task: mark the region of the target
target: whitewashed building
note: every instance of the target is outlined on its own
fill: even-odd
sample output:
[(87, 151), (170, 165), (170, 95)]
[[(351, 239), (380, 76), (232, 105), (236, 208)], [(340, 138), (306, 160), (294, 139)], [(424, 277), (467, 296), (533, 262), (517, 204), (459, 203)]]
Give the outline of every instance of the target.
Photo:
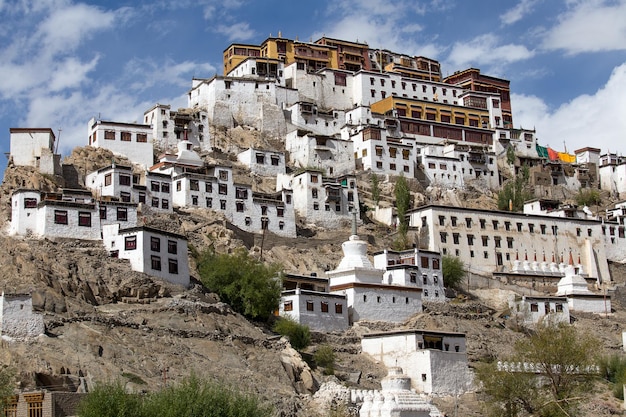
[(386, 250), (374, 253), (374, 267), (384, 271), (383, 281), (389, 284), (421, 288), (422, 290), (422, 301), (446, 302), (443, 282), (443, 278), (441, 266), (441, 255), (437, 252), (432, 252), (415, 248), (410, 250), (398, 251)]
[(461, 333), (411, 329), (368, 334), (364, 335), (361, 342), (362, 352), (383, 363), (389, 368), (394, 367), (401, 367), (411, 379), (412, 386), (416, 391), (428, 394), (443, 395), (452, 395), (465, 393), (471, 389), (472, 375), (468, 367), (465, 334)]
[(146, 171), (142, 173), (134, 174), (131, 167), (127, 167), (113, 164), (88, 174), (85, 180), (86, 186), (92, 190), (97, 198), (106, 200), (108, 196), (123, 202), (130, 202), (142, 205), (142, 209), (157, 212), (172, 213), (171, 180), (170, 175)]
[(618, 196), (626, 191), (626, 157), (612, 153), (608, 153), (600, 155), (599, 169), (600, 189), (608, 191), (614, 196)]
[(325, 177), (320, 171), (308, 169), (293, 175), (287, 174), (277, 176), (277, 190), (293, 191), (294, 210), (297, 214), (305, 218), (307, 222), (323, 227), (337, 227), (350, 224), (353, 212), (359, 212), (359, 200), (355, 175), (346, 175), (333, 178)]
[(342, 244), (344, 256), (337, 268), (326, 272), (332, 293), (346, 296), (349, 310), (350, 324), (362, 320), (372, 320), (394, 322), (402, 322), (411, 316), (422, 311), (422, 289), (415, 286), (409, 286), (390, 283), (384, 280), (384, 271), (373, 266), (367, 255), (367, 242), (360, 240), (356, 232), (356, 220), (353, 220), (353, 233), (347, 241)]
[(606, 294), (606, 289), (604, 294), (594, 293), (589, 290), (586, 280), (576, 272), (575, 268), (571, 262), (565, 269), (565, 275), (558, 283), (558, 288), (556, 296), (566, 298), (570, 311), (579, 311), (596, 313), (601, 314), (607, 314), (611, 313), (611, 299), (610, 295)]
[(88, 129), (89, 145), (98, 148), (108, 149), (115, 154), (125, 156), (133, 163), (143, 166), (144, 170), (150, 167), (154, 164), (153, 148), (153, 134), (151, 126), (147, 124), (128, 123), (100, 120), (92, 117), (88, 124)]
[(188, 107), (201, 109), (207, 113), (209, 123), (216, 126), (231, 127), (238, 125), (252, 126), (260, 131), (275, 137), (282, 137), (287, 131), (286, 122), (283, 113), (283, 106), (290, 105), (298, 101), (298, 91), (282, 86), (275, 79), (255, 78), (240, 78), (216, 76), (210, 79), (193, 79), (191, 89), (188, 94)]
[(12, 196), (12, 216), (10, 230), (10, 234), (16, 235), (52, 238), (66, 238), (92, 240), (101, 240), (102, 225), (115, 223), (127, 227), (137, 226), (137, 204), (113, 201), (96, 201), (89, 191), (79, 190), (63, 190), (63, 193), (45, 193), (35, 190), (16, 190)]
[(113, 257), (117, 257), (121, 259), (128, 259), (133, 270), (145, 273), (178, 285), (188, 286), (190, 281), (190, 274), (189, 270), (187, 240), (184, 236), (177, 234), (144, 226), (124, 229), (115, 224), (103, 227), (103, 241), (105, 247)]
[(325, 171), (330, 177), (340, 175), (353, 174), (355, 170), (353, 151), (353, 142), (328, 136), (312, 134), (306, 131), (300, 130), (296, 130), (286, 134), (285, 147), (289, 155), (289, 162), (297, 168), (313, 168)]
[(575, 258), (581, 259), (581, 266), (588, 276), (596, 278), (601, 282), (611, 282), (607, 260), (623, 260), (626, 249), (624, 238), (620, 237), (618, 224), (606, 224), (600, 221), (566, 217), (557, 217), (529, 214), (433, 205), (427, 205), (409, 211), (409, 225), (420, 232), (420, 245), (428, 250), (459, 257), (470, 272), (487, 275), (497, 271), (512, 270), (516, 259), (522, 254), (537, 254), (541, 257), (554, 258), (561, 258), (571, 250)]
[(171, 105), (156, 104), (144, 113), (144, 124), (152, 126), (152, 135), (154, 144), (163, 150), (176, 149), (179, 141), (184, 140), (189, 141), (193, 146), (205, 151), (211, 150), (211, 143), (209, 129), (208, 115), (203, 109), (195, 108), (191, 109), (187, 108), (179, 109), (177, 111), (171, 110)]
[(322, 108), (318, 107), (317, 103), (313, 102), (299, 101), (286, 109), (287, 116), (291, 116), (287, 120), (291, 126), (301, 130), (305, 130), (310, 132), (314, 135), (325, 136), (331, 136), (339, 134), (340, 130), (344, 123), (345, 117), (345, 113), (343, 110), (333, 109), (326, 110)]
[(37, 168), (41, 173), (52, 175), (60, 175), (61, 171), (60, 154), (55, 154), (55, 146), (56, 138), (51, 128), (10, 128), (10, 157), (14, 165), (19, 166), (29, 166)]
[(314, 273), (303, 275), (291, 273), (286, 273), (283, 277), (283, 288), (279, 311), (279, 316), (288, 316), (301, 324), (309, 326), (314, 331), (343, 331), (349, 327), (348, 308), (345, 295), (329, 294), (329, 279), (319, 277)]
[(285, 155), (283, 152), (254, 148), (250, 148), (238, 154), (237, 159), (249, 169), (252, 174), (258, 175), (264, 177), (275, 176), (286, 173)]
[(429, 184), (441, 186), (448, 188), (461, 188), (468, 184), (481, 183), (484, 188), (497, 189), (500, 181), (496, 155), (484, 146), (463, 144), (445, 141), (440, 144), (424, 146), (416, 151), (421, 159), (420, 164)]
[(354, 142), (354, 158), (359, 169), (365, 171), (369, 170), (377, 174), (403, 175), (409, 178), (415, 177), (416, 156), (415, 141), (411, 138), (406, 138), (396, 135), (392, 135), (388, 130), (377, 125), (363, 125), (358, 127), (347, 129), (350, 133), (350, 140)]
[(32, 298), (30, 294), (5, 294), (4, 290), (0, 296), (0, 337), (6, 337), (18, 339), (30, 338), (38, 336), (45, 332), (44, 315), (33, 311)]
[(348, 307), (345, 295), (333, 294), (322, 292), (313, 291), (296, 288), (297, 289), (283, 291), (281, 294), (281, 302), (279, 312), (279, 316), (289, 316), (300, 324), (308, 326), (311, 330), (323, 332), (342, 331), (349, 327), (348, 312)]
[(553, 324), (562, 323), (569, 324), (570, 320), (569, 307), (567, 298), (563, 297), (545, 296), (524, 296), (520, 297), (515, 297), (509, 301), (509, 306), (512, 310), (512, 314), (525, 324), (536, 324), (540, 322), (546, 321)]

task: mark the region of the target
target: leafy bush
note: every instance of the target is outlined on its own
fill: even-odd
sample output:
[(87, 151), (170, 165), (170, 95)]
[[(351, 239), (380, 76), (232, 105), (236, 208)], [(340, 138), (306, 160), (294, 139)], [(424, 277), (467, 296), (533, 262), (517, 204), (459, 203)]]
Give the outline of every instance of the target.
[(278, 308), (282, 284), (279, 278), (280, 265), (273, 264), (268, 266), (257, 260), (250, 257), (246, 249), (240, 249), (231, 254), (219, 254), (209, 250), (198, 254), (196, 260), (201, 281), (209, 290), (218, 294), (222, 301), (229, 304), (234, 310), (252, 319), (266, 319)]
[(273, 328), (275, 332), (288, 337), (291, 344), (294, 349), (299, 350), (305, 349), (310, 343), (310, 332), (309, 327), (298, 323), (294, 320), (288, 317), (281, 317), (276, 323)]
[(375, 173), (371, 173), (370, 177), (371, 183), (371, 193), (373, 201), (377, 204), (379, 203), (381, 190), (380, 189), (380, 181), (379, 177)]
[(143, 398), (135, 394), (127, 394), (121, 382), (117, 382), (103, 385), (97, 385), (81, 403), (77, 414), (81, 417), (140, 417), (144, 415), (142, 412), (143, 402)]
[(588, 206), (598, 205), (602, 202), (598, 190), (590, 189), (583, 189), (581, 188), (576, 196), (576, 201), (577, 205), (582, 206)]
[(251, 416), (268, 417), (272, 415), (272, 408), (263, 404), (253, 395), (241, 392), (232, 387), (216, 382), (207, 381), (192, 376), (184, 380), (179, 384), (166, 388), (161, 391), (141, 396), (134, 394), (127, 394), (120, 383), (107, 384), (99, 386), (87, 396), (80, 406), (78, 416), (83, 417), (150, 417), (154, 416), (165, 417), (244, 417)]
[(318, 347), (316, 351), (313, 356), (316, 365), (325, 368), (324, 372), (326, 375), (330, 375), (334, 374), (335, 354), (333, 348), (329, 345), (325, 344)]
[(14, 369), (6, 366), (0, 366), (0, 412), (3, 416), (4, 407), (6, 400), (9, 396), (13, 394), (13, 382), (15, 377), (15, 373)]
[(601, 375), (610, 382), (614, 384), (613, 393), (617, 398), (623, 400), (623, 384), (626, 384), (626, 358), (616, 355), (600, 359), (600, 365), (599, 363)]
[(442, 270), (444, 285), (449, 288), (454, 288), (458, 287), (462, 280), (465, 275), (465, 268), (463, 263), (460, 258), (447, 255), (442, 256)]
[(532, 199), (534, 196), (528, 185), (528, 183), (530, 174), (528, 166), (524, 166), (516, 178), (507, 182), (498, 193), (498, 209), (507, 211), (511, 210), (517, 212), (522, 211), (525, 201)]

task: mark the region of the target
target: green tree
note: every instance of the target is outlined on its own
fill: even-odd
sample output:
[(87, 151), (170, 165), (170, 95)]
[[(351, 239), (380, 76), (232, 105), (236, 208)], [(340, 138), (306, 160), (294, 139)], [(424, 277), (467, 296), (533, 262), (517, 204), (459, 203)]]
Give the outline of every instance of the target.
[(598, 342), (589, 336), (576, 330), (573, 326), (543, 322), (532, 335), (516, 343), (511, 361), (535, 364), (535, 373), (529, 373), (498, 371), (487, 366), (476, 374), (481, 383), (491, 411), (496, 415), (515, 416), (568, 417), (576, 415), (578, 404), (583, 401), (588, 390), (589, 382), (597, 376), (589, 369), (595, 362), (594, 353)]
[(245, 249), (241, 248), (230, 254), (219, 254), (212, 250), (208, 250), (197, 255), (196, 260), (201, 281), (210, 290), (218, 294), (222, 300), (227, 303), (236, 311), (252, 319), (266, 319), (278, 308), (282, 284), (279, 277), (280, 266), (275, 264), (267, 265), (251, 257)]
[(278, 319), (273, 328), (275, 332), (288, 337), (290, 343), (295, 350), (302, 350), (309, 346), (310, 342), (310, 330), (308, 326), (299, 324), (293, 319), (287, 316)]
[(462, 280), (466, 273), (464, 263), (460, 258), (449, 255), (444, 255), (442, 258), (442, 273), (445, 286), (451, 288), (455, 288), (459, 286)]
[(534, 197), (533, 193), (529, 190), (528, 184), (529, 176), (529, 168), (525, 165), (514, 179), (507, 181), (498, 193), (498, 209), (509, 211), (512, 207), (512, 210), (517, 212), (522, 211), (525, 201), (532, 199)]
[(380, 189), (380, 181), (379, 177), (375, 173), (371, 173), (370, 177), (371, 185), (371, 193), (373, 201), (377, 204), (379, 203), (381, 190)]
[(411, 195), (406, 178), (401, 174), (396, 180), (394, 190), (397, 216), (398, 220), (398, 237), (394, 245), (394, 249), (400, 250), (405, 249), (408, 245), (407, 233), (408, 231), (408, 221), (406, 215), (411, 205)]
[(514, 147), (511, 146), (507, 148), (506, 154), (506, 158), (507, 162), (509, 165), (513, 165), (516, 159), (515, 151)]
[(592, 189), (584, 189), (580, 188), (576, 196), (576, 201), (577, 205), (582, 206), (587, 206), (589, 207), (594, 205), (598, 205), (602, 202), (598, 190)]
[(14, 387), (15, 371), (11, 368), (7, 366), (2, 365), (0, 368), (0, 414), (4, 415), (3, 414), (5, 404), (6, 406), (6, 401), (14, 392)]

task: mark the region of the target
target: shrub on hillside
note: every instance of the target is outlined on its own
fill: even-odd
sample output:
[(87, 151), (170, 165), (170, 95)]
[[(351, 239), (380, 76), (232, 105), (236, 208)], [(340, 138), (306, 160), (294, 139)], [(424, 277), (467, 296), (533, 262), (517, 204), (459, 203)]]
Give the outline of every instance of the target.
[(251, 258), (245, 249), (240, 249), (231, 254), (220, 254), (210, 250), (195, 255), (201, 282), (210, 290), (218, 294), (221, 300), (228, 304), (236, 311), (252, 319), (266, 319), (279, 307), (280, 294), (282, 285), (279, 278), (280, 266), (275, 264), (267, 265), (255, 259)]
[(309, 327), (298, 323), (294, 320), (288, 317), (281, 317), (276, 323), (273, 328), (274, 331), (284, 336), (287, 336), (293, 348), (297, 350), (302, 350), (309, 346), (310, 342), (310, 332)]
[(219, 417), (270, 417), (272, 413), (272, 408), (261, 403), (257, 397), (220, 383), (203, 380), (192, 376), (175, 385), (166, 388), (160, 391), (140, 396), (136, 394), (128, 394), (120, 383), (105, 384), (97, 386), (94, 391), (90, 392), (80, 405), (78, 416), (83, 417), (147, 417), (151, 416), (168, 417), (202, 417), (206, 416)]
[(313, 356), (316, 365), (324, 368), (324, 374), (329, 375), (335, 374), (334, 373), (335, 354), (333, 348), (329, 345), (326, 344), (319, 346)]

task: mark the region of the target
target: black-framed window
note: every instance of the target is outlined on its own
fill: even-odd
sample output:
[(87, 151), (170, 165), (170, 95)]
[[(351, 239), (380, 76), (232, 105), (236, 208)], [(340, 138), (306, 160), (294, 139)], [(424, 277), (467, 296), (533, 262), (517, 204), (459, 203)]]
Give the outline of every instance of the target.
[(173, 240), (168, 240), (168, 253), (171, 254), (177, 254), (177, 241)]
[(170, 259), (172, 258), (168, 259), (168, 269), (169, 273), (174, 274), (178, 274), (178, 263), (177, 259)]
[(91, 213), (89, 212), (79, 212), (78, 215), (78, 222), (79, 226), (86, 227), (91, 227)]
[(155, 236), (151, 236), (150, 241), (151, 246), (151, 250), (155, 252), (160, 252), (160, 246), (161, 240), (160, 238)]
[(137, 247), (137, 239), (136, 235), (132, 235), (134, 236), (126, 236), (125, 239), (125, 250), (135, 250)]
[(68, 223), (68, 214), (67, 210), (55, 210), (54, 213), (54, 223), (56, 224), (60, 224), (67, 225)]
[(161, 258), (158, 256), (151, 256), (151, 269), (159, 271), (162, 269), (161, 266)]

